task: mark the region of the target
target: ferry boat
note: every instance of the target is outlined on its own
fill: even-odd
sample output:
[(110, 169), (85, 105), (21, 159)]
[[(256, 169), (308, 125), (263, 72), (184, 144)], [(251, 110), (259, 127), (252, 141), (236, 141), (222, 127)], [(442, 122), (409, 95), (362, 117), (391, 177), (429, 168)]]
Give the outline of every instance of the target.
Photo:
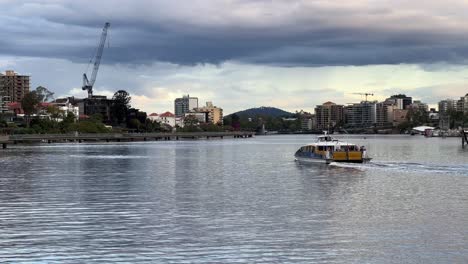
[(310, 144), (303, 146), (294, 154), (297, 161), (304, 162), (324, 163), (329, 164), (332, 162), (342, 162), (363, 163), (368, 162), (372, 159), (367, 156), (367, 152), (364, 146), (359, 147), (355, 144), (340, 141), (331, 137), (330, 135), (320, 135), (315, 143)]

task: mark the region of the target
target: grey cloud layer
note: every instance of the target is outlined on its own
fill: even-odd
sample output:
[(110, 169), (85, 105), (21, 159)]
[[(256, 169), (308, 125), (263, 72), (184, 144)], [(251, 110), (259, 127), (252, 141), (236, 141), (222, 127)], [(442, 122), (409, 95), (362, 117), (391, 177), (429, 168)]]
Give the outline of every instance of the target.
[(111, 21), (111, 47), (106, 53), (104, 63), (143, 64), (161, 61), (185, 65), (204, 63), (220, 63), (227, 61), (288, 66), (364, 65), (381, 64), (418, 63), (424, 64), (437, 62), (464, 63), (468, 57), (468, 33), (466, 12), (468, 5), (463, 1), (424, 1), (408, 3), (404, 1), (327, 1), (258, 1), (235, 0), (154, 1), (146, 0), (133, 1), (115, 0), (93, 1), (89, 0), (73, 1), (46, 0), (42, 1), (1, 0), (0, 21), (5, 38), (0, 38), (0, 55), (6, 55), (61, 58), (82, 62), (89, 58), (99, 36), (104, 21)]

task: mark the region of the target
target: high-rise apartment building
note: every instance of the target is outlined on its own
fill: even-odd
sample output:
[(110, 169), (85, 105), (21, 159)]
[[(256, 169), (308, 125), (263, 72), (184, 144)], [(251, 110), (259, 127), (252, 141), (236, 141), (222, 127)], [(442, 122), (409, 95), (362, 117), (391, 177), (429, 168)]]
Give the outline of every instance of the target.
[(416, 110), (428, 112), (429, 110), (429, 108), (427, 104), (422, 102), (419, 100), (415, 100), (414, 102), (407, 107), (407, 109), (411, 109)]
[(395, 95), (385, 100), (386, 102), (390, 102), (394, 105), (396, 109), (407, 109), (408, 106), (412, 104), (412, 97), (409, 97), (405, 95)]
[(464, 96), (460, 97), (460, 98), (457, 102), (456, 110), (459, 112), (464, 112), (462, 113), (468, 114), (468, 94), (467, 94)]
[(342, 123), (344, 118), (344, 109), (343, 105), (338, 105), (332, 102), (328, 102), (316, 106), (315, 111), (317, 126), (318, 129), (330, 129)]
[(408, 111), (403, 109), (402, 110), (401, 106), (393, 104), (391, 100), (390, 101), (386, 100), (388, 101), (381, 102), (376, 104), (376, 126), (379, 127), (385, 127), (392, 126), (394, 121), (394, 117), (395, 111), (401, 112), (402, 111)]
[(198, 108), (198, 98), (196, 97), (190, 97), (189, 95), (185, 95), (181, 98), (176, 98), (174, 102), (174, 108), (175, 116), (178, 117), (182, 117), (188, 112), (193, 109)]
[(344, 107), (345, 118), (345, 122), (347, 126), (352, 127), (369, 127), (376, 123), (376, 102), (363, 101), (363, 102), (350, 105)]
[(457, 106), (457, 101), (452, 99), (445, 99), (447, 100), (443, 100), (438, 103), (439, 111), (440, 115), (444, 115), (445, 114), (449, 111), (452, 110), (456, 110)]
[(468, 114), (468, 92), (464, 97), (464, 113), (467, 114)]
[(20, 102), (23, 98), (25, 94), (29, 92), (30, 88), (30, 76), (16, 74), (13, 70), (7, 70), (4, 74), (0, 73), (0, 111), (5, 112), (7, 108), (7, 104), (11, 102)]

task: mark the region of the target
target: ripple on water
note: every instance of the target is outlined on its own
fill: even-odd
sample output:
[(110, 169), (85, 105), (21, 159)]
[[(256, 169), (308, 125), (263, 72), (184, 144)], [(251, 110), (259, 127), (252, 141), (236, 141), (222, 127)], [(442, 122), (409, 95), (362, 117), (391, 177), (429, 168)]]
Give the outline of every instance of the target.
[(293, 155), (298, 147), (311, 141), (310, 136), (273, 136), (242, 140), (226, 140), (78, 145), (54, 145), (11, 148), (0, 153), (0, 260), (8, 263), (290, 263), (465, 263), (468, 258), (468, 238), (466, 230), (468, 215), (468, 176), (467, 160), (468, 154), (460, 149), (459, 141), (400, 137), (381, 137), (351, 138), (368, 147), (374, 158), (373, 163), (360, 165), (308, 166), (294, 162)]

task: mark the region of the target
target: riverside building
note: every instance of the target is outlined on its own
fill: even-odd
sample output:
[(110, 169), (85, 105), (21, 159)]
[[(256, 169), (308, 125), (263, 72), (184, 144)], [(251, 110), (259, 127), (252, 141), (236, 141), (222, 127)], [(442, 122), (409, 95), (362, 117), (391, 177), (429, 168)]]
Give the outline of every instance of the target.
[(185, 116), (190, 115), (192, 115), (196, 117), (200, 122), (204, 123), (204, 122), (208, 123), (217, 124), (223, 124), (223, 109), (216, 106), (214, 106), (212, 102), (206, 102), (206, 106), (197, 108), (194, 109), (185, 114)]
[(196, 108), (198, 108), (198, 98), (196, 97), (190, 97), (190, 95), (185, 95), (181, 98), (176, 98), (174, 102), (174, 108), (175, 116), (178, 117), (184, 117), (186, 112), (187, 113)]
[(12, 102), (19, 102), (23, 99), (24, 95), (30, 91), (30, 76), (25, 75), (21, 75), (16, 73), (12, 70), (7, 70), (4, 74), (0, 73), (0, 111), (3, 112), (9, 111), (7, 105)]
[(376, 123), (376, 102), (371, 102), (363, 101), (363, 102), (350, 105), (346, 106), (344, 109), (346, 125), (350, 127), (370, 127)]
[(456, 110), (457, 106), (457, 101), (452, 99), (447, 99), (443, 100), (438, 103), (439, 111), (440, 115), (444, 115), (448, 112), (452, 110)]
[(318, 129), (329, 129), (334, 127), (342, 123), (344, 118), (344, 109), (343, 105), (338, 105), (329, 101), (321, 105), (317, 105), (315, 109), (316, 119)]

